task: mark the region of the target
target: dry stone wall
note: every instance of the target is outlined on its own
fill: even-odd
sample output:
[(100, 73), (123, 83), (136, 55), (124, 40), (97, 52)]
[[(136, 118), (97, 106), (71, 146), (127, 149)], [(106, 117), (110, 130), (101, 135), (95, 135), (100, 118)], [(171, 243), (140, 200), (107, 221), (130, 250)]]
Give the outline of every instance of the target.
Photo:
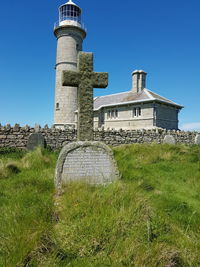
[(56, 150), (60, 149), (65, 144), (74, 141), (76, 141), (76, 131), (73, 129), (62, 130), (53, 128), (48, 128), (50, 127), (46, 126), (43, 128), (37, 126), (34, 128), (27, 125), (23, 127), (20, 127), (17, 123), (13, 128), (9, 125), (4, 126), (0, 126), (0, 148), (3, 147), (14, 147), (19, 148), (26, 149), (29, 137), (32, 133), (35, 133), (40, 132), (44, 137), (46, 146), (50, 147), (51, 149)]
[[(94, 140), (103, 142), (109, 145), (117, 146), (122, 144), (145, 143), (156, 143), (160, 144), (164, 142), (165, 136), (169, 135), (174, 137), (175, 143), (190, 144), (200, 144), (200, 133), (194, 132), (188, 132), (172, 130), (169, 131), (161, 129), (145, 130), (112, 130), (96, 129), (94, 132)], [(0, 126), (0, 148), (7, 147), (14, 147), (19, 148), (26, 149), (29, 137), (33, 133), (40, 132), (44, 137), (46, 145), (53, 150), (57, 150), (62, 148), (66, 144), (76, 140), (77, 134), (76, 130), (71, 127), (67, 129), (63, 130), (54, 128), (55, 127), (49, 128), (47, 125), (43, 128), (37, 125), (36, 127), (31, 127), (27, 125), (23, 127), (17, 124), (12, 128), (9, 124), (5, 126)]]

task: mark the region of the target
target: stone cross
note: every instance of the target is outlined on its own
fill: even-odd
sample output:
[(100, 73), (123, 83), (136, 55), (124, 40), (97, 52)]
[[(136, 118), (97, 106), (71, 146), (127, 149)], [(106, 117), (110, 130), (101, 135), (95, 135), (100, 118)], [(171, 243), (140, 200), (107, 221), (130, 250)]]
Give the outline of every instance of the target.
[(101, 73), (93, 72), (93, 53), (79, 52), (78, 59), (78, 71), (63, 71), (63, 86), (69, 86), (78, 87), (78, 118), (77, 133), (77, 137), (78, 141), (93, 141), (93, 88), (106, 88), (108, 85), (108, 73)]

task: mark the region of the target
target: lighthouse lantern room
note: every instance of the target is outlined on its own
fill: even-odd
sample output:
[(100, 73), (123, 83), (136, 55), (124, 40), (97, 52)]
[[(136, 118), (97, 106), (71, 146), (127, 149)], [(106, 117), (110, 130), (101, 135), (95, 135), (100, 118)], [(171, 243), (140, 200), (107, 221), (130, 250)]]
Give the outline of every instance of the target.
[(59, 7), (59, 26), (70, 25), (81, 27), (82, 24), (81, 19), (81, 15), (82, 11), (81, 8), (74, 3), (70, 0), (70, 1), (64, 4)]

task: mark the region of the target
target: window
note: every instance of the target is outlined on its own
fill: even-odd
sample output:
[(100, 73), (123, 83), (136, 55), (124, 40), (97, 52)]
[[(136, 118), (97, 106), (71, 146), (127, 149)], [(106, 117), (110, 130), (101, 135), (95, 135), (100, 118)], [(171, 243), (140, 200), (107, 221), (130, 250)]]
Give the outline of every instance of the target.
[(137, 115), (137, 108), (134, 108), (133, 112), (133, 116), (136, 117)]
[(60, 9), (60, 21), (66, 20), (71, 19), (69, 20), (74, 20), (76, 21), (80, 19), (81, 11), (77, 6), (71, 5), (63, 5)]
[(116, 109), (114, 110), (108, 110), (107, 113), (107, 119), (114, 119), (118, 118), (118, 110)]
[(59, 110), (59, 103), (56, 103), (56, 110)]
[(141, 107), (138, 107), (138, 116), (141, 116)]
[(107, 111), (107, 119), (110, 119), (111, 115), (110, 111), (111, 110)]
[(138, 117), (142, 115), (141, 107), (137, 107), (133, 109), (133, 117)]

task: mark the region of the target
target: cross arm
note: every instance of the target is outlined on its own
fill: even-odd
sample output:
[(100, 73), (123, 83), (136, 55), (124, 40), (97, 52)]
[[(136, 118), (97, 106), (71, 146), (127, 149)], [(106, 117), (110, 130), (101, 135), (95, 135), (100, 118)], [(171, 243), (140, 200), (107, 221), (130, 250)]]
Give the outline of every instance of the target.
[(62, 80), (62, 85), (64, 86), (68, 86), (77, 87), (79, 85), (80, 81), (80, 73), (76, 71), (63, 71)]
[(93, 87), (96, 88), (106, 88), (108, 85), (108, 73), (104, 72), (106, 73), (102, 72), (101, 73), (99, 72), (94, 72), (92, 75), (92, 79)]

